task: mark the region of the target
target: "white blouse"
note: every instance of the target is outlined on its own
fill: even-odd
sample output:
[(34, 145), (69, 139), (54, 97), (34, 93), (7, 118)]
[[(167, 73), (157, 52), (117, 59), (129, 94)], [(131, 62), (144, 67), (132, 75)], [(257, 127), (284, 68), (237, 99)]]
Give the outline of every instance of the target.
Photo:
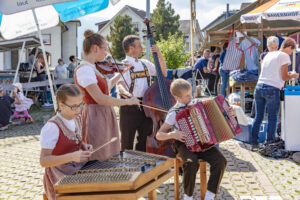
[[(46, 149), (54, 149), (58, 140), (59, 136), (59, 129), (57, 125), (55, 123), (51, 122), (47, 122), (43, 127), (41, 130), (40, 138), (40, 142), (41, 148)], [(63, 117), (59, 114), (58, 115), (66, 126), (70, 130), (75, 132), (76, 126), (75, 120), (74, 119), (68, 120)]]
[(98, 82), (97, 79), (96, 74), (106, 79), (108, 87), (109, 89), (110, 87), (111, 81), (97, 70), (95, 64), (92, 64), (86, 61), (82, 61), (79, 68), (76, 72), (76, 76), (78, 84), (82, 87), (85, 88), (90, 85), (99, 83)]

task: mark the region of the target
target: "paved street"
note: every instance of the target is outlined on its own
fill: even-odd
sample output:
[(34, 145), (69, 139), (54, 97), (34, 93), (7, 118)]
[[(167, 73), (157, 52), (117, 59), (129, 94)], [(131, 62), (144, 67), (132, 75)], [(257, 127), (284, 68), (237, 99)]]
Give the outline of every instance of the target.
[[(227, 199), (258, 200), (300, 200), (300, 165), (288, 159), (277, 160), (263, 157), (246, 149), (245, 145), (234, 140), (230, 140), (220, 145), (221, 150), (225, 155), (228, 161), (228, 165), (222, 182), (218, 199), (222, 200)], [(42, 199), (43, 187), (42, 182), (43, 170), (39, 164), (39, 155), (40, 151), (39, 140), (39, 132), (45, 120), (52, 115), (48, 112), (40, 112), (32, 114), (36, 122), (32, 124), (24, 124), (11, 126), (8, 130), (0, 131), (0, 199)], [(174, 199), (174, 194), (173, 179), (171, 179), (157, 189), (158, 199)], [(197, 175), (197, 183), (194, 195), (195, 199), (199, 199), (200, 190), (199, 179)], [(148, 199), (146, 196), (140, 199)], [(181, 194), (183, 193), (181, 187)]]

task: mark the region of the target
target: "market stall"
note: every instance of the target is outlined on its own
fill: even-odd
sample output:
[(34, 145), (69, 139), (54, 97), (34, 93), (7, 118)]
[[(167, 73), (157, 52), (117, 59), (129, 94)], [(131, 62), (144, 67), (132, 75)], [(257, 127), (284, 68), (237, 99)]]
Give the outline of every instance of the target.
[[(278, 0), (258, 0), (224, 21), (220, 23), (206, 31), (206, 39), (205, 44), (202, 48), (209, 46), (222, 46), (229, 38), (230, 34), (239, 32), (239, 34), (242, 34), (244, 39), (238, 43), (238, 44), (244, 40), (248, 40), (255, 49), (256, 47), (259, 53), (263, 52), (264, 48), (264, 38), (276, 35), (280, 37), (289, 36), (299, 32), (300, 26), (300, 22), (294, 20), (293, 15), (290, 15), (290, 18), (286, 18), (286, 17), (281, 20), (270, 20), (263, 17), (259, 18), (259, 23), (253, 23), (253, 17), (241, 17), (244, 16), (249, 16), (249, 14), (264, 10), (274, 5), (280, 1)], [(245, 92), (247, 91), (247, 87), (252, 90), (256, 85), (256, 81), (236, 81), (231, 84), (235, 90), (238, 89), (240, 90), (241, 100), (241, 106), (245, 111)], [(240, 66), (242, 68), (248, 69), (247, 63), (247, 59), (243, 59)], [(252, 19), (251, 23), (245, 23), (245, 19)], [(245, 48), (244, 52), (247, 51), (250, 53), (252, 48)], [(260, 64), (258, 64), (258, 75), (260, 71)], [(257, 63), (259, 58), (257, 55)]]

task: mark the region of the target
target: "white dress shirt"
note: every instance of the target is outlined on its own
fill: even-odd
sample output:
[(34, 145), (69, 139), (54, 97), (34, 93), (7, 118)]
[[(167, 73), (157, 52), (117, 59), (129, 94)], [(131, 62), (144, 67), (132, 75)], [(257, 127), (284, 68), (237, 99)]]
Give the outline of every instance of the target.
[[(176, 119), (177, 112), (174, 110), (170, 112), (169, 112), (166, 117), (165, 122), (166, 123), (169, 125), (174, 126), (177, 130), (178, 128), (179, 127), (177, 122)], [(186, 104), (183, 104), (178, 102), (171, 108), (175, 108), (173, 107), (177, 108), (186, 107)], [(192, 100), (188, 105), (189, 106), (193, 105), (193, 104)]]
[[(156, 73), (155, 65), (147, 60), (143, 59), (136, 61), (136, 59), (132, 57), (128, 56), (126, 56), (125, 60), (122, 60), (131, 63), (134, 68), (133, 69), (134, 72), (140, 71), (144, 71), (144, 67), (142, 63), (143, 62), (149, 71), (150, 77), (157, 74)], [(133, 96), (138, 97), (143, 97), (145, 92), (148, 88), (148, 84), (146, 76), (145, 78), (139, 78), (135, 79), (135, 82), (133, 92)], [(130, 71), (128, 71), (123, 75), (125, 79), (121, 78), (120, 81), (123, 81), (128, 82), (127, 83), (130, 88), (131, 82)], [(127, 88), (128, 90), (130, 89), (128, 88)]]

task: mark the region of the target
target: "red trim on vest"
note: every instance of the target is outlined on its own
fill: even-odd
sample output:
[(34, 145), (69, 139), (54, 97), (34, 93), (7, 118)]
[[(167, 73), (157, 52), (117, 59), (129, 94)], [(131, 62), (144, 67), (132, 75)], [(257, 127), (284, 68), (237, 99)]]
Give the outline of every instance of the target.
[[(76, 71), (77, 71), (76, 69), (74, 76), (75, 74), (75, 83), (83, 92), (84, 90), (84, 95), (85, 93), (83, 100), (86, 104), (97, 104), (97, 103), (91, 96), (87, 91), (86, 88), (84, 88), (78, 84), (77, 80)], [(109, 95), (108, 86), (108, 85), (105, 78), (102, 78), (100, 75), (99, 77), (96, 73), (97, 83), (98, 87), (99, 87), (103, 94), (108, 95)]]
[(62, 155), (73, 152), (80, 150), (80, 147), (82, 143), (80, 140), (78, 144), (76, 144), (76, 140), (71, 140), (69, 139), (65, 136), (57, 122), (50, 120), (49, 122), (55, 123), (59, 129), (59, 137), (55, 147), (52, 152), (52, 155), (57, 155), (55, 156)]

